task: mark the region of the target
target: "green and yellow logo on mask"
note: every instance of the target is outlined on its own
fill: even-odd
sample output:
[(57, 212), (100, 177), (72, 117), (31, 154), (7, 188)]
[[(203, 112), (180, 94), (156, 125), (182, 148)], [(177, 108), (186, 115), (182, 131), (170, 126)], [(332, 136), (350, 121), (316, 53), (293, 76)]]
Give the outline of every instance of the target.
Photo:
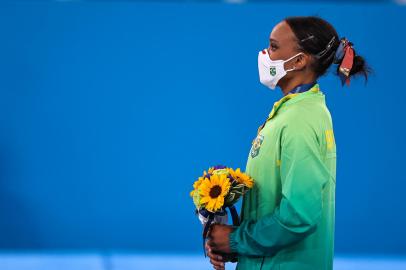
[(270, 74), (271, 76), (275, 76), (276, 72), (276, 68), (274, 67), (270, 67)]

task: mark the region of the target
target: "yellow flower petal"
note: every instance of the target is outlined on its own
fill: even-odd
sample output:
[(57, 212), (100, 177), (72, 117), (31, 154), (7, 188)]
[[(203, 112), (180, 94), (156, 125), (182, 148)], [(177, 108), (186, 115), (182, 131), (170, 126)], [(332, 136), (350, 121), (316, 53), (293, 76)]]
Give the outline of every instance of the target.
[[(224, 198), (227, 194), (231, 185), (231, 184), (226, 174), (221, 174), (217, 175), (215, 174), (210, 176), (210, 179), (205, 178), (200, 185), (198, 190), (201, 197), (200, 202), (201, 204), (205, 204), (204, 207), (209, 211), (214, 212), (222, 208), (224, 204)], [(217, 189), (214, 192), (213, 188)], [(215, 195), (217, 197), (211, 197)]]

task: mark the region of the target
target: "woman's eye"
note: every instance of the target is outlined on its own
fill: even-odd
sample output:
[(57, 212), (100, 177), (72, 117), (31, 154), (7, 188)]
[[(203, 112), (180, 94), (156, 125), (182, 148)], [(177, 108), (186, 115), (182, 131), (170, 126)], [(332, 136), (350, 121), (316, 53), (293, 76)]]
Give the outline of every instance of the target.
[(277, 49), (277, 46), (273, 44), (270, 44), (270, 48), (273, 52), (274, 51)]

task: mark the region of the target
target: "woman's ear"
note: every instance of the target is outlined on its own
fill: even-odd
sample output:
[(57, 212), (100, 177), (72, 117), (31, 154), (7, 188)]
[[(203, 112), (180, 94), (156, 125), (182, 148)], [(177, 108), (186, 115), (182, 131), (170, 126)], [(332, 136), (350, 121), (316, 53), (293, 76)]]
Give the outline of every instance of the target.
[(306, 54), (302, 52), (289, 61), (285, 63), (284, 69), (292, 71), (293, 70), (301, 70), (305, 68), (308, 64), (311, 59), (310, 58), (311, 56)]
[(294, 64), (295, 70), (301, 70), (305, 68), (311, 60), (311, 56), (304, 53), (298, 55), (295, 60)]

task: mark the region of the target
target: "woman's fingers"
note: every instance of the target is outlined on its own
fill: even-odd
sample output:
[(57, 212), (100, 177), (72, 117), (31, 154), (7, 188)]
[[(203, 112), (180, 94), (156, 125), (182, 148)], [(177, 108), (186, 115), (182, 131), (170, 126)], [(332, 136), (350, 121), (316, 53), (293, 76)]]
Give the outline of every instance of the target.
[(210, 259), (210, 263), (213, 265), (214, 269), (219, 270), (224, 270), (225, 268), (224, 261), (223, 263), (223, 258), (221, 255), (215, 254), (213, 253), (211, 248), (206, 244), (207, 254)]
[(212, 239), (210, 239), (205, 243), (210, 247), (215, 247), (216, 246)]
[(212, 253), (211, 250), (208, 252), (208, 256), (209, 256), (211, 260), (216, 261), (223, 263), (224, 261), (222, 256), (217, 254)]
[(213, 253), (213, 251), (211, 247), (209, 245), (207, 248), (206, 246), (207, 254), (210, 258), (214, 260), (223, 262), (223, 257), (221, 255)]
[(210, 263), (212, 264), (214, 268), (219, 269), (224, 269), (224, 263), (220, 261), (215, 261), (217, 260), (210, 259)]
[(206, 251), (208, 251), (211, 247), (209, 245), (208, 241), (206, 241), (205, 246)]

